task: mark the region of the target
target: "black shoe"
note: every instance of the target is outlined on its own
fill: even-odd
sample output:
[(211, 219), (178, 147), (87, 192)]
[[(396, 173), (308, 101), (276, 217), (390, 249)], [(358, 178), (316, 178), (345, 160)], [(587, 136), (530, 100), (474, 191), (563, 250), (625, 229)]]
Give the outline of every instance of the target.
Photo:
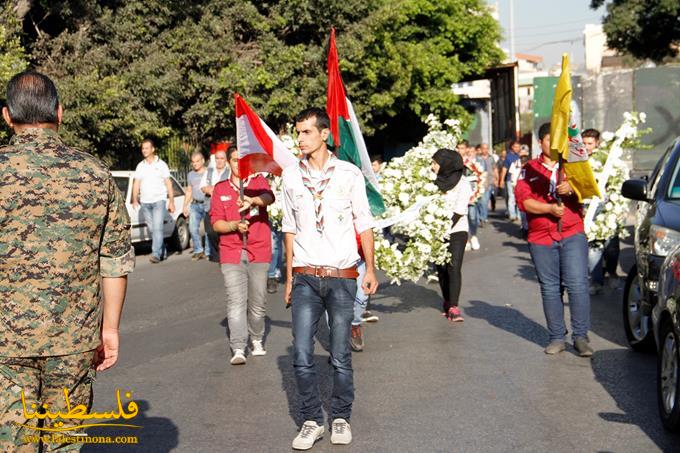
[(581, 357), (591, 357), (594, 352), (590, 345), (588, 340), (584, 337), (577, 337), (574, 341), (574, 347)]
[(271, 278), (270, 276), (267, 281), (267, 292), (270, 294), (276, 293), (277, 291), (278, 286), (278, 282), (276, 278)]

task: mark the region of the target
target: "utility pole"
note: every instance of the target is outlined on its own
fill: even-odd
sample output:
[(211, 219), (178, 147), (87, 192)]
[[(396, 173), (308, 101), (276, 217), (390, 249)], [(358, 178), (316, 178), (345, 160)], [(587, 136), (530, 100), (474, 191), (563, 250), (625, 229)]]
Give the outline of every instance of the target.
[(514, 15), (514, 0), (509, 0), (510, 20), (509, 28), (510, 38), (510, 61), (515, 61), (516, 57), (515, 56), (515, 38)]

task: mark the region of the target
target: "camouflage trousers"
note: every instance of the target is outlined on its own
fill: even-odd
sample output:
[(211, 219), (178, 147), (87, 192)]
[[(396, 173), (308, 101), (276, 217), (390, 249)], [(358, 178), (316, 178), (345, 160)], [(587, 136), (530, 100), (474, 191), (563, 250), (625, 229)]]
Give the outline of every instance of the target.
[[(28, 416), (38, 412), (46, 404), (48, 413), (67, 412), (64, 388), (68, 391), (70, 406), (85, 405), (89, 413), (92, 406), (92, 384), (95, 374), (93, 364), (94, 351), (87, 352), (62, 356), (27, 358), (0, 357), (0, 452), (32, 453), (50, 451), (79, 451), (83, 444), (63, 442), (63, 436), (74, 435), (75, 431), (57, 433), (48, 430), (58, 427), (59, 419), (43, 419), (26, 417), (24, 413), (24, 401)], [(70, 426), (82, 424), (82, 420), (71, 419), (60, 421)], [(62, 437), (61, 443), (53, 440)], [(22, 390), (25, 399), (22, 403)]]

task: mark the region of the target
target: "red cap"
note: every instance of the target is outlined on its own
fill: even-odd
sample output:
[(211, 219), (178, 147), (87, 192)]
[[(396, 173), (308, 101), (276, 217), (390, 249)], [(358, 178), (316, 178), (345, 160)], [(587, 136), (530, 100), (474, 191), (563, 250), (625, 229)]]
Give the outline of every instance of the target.
[(219, 142), (215, 143), (211, 143), (210, 148), (210, 154), (213, 155), (217, 152), (222, 151), (226, 153), (230, 145), (230, 142)]

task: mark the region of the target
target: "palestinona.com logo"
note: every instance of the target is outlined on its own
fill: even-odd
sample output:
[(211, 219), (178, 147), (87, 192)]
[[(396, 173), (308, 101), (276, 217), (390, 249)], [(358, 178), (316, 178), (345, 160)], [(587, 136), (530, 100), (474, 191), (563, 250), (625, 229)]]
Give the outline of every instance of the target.
[[(60, 433), (95, 427), (113, 427), (142, 428), (142, 426), (124, 423), (109, 422), (108, 420), (129, 420), (134, 418), (138, 415), (139, 409), (137, 403), (129, 400), (124, 409), (120, 389), (116, 389), (117, 411), (101, 412), (88, 411), (87, 406), (83, 404), (72, 406), (70, 401), (68, 389), (64, 389), (65, 411), (59, 410), (52, 413), (48, 404), (42, 404), (34, 403), (30, 404), (31, 411), (27, 408), (24, 391), (21, 391), (21, 398), (24, 417), (28, 420), (51, 420), (50, 427), (39, 427), (16, 423), (16, 424), (32, 430), (47, 432)], [(132, 392), (128, 391), (123, 394), (127, 400), (132, 399)], [(107, 422), (97, 423), (87, 423), (91, 420), (107, 420)], [(75, 419), (80, 422), (74, 424)]]

